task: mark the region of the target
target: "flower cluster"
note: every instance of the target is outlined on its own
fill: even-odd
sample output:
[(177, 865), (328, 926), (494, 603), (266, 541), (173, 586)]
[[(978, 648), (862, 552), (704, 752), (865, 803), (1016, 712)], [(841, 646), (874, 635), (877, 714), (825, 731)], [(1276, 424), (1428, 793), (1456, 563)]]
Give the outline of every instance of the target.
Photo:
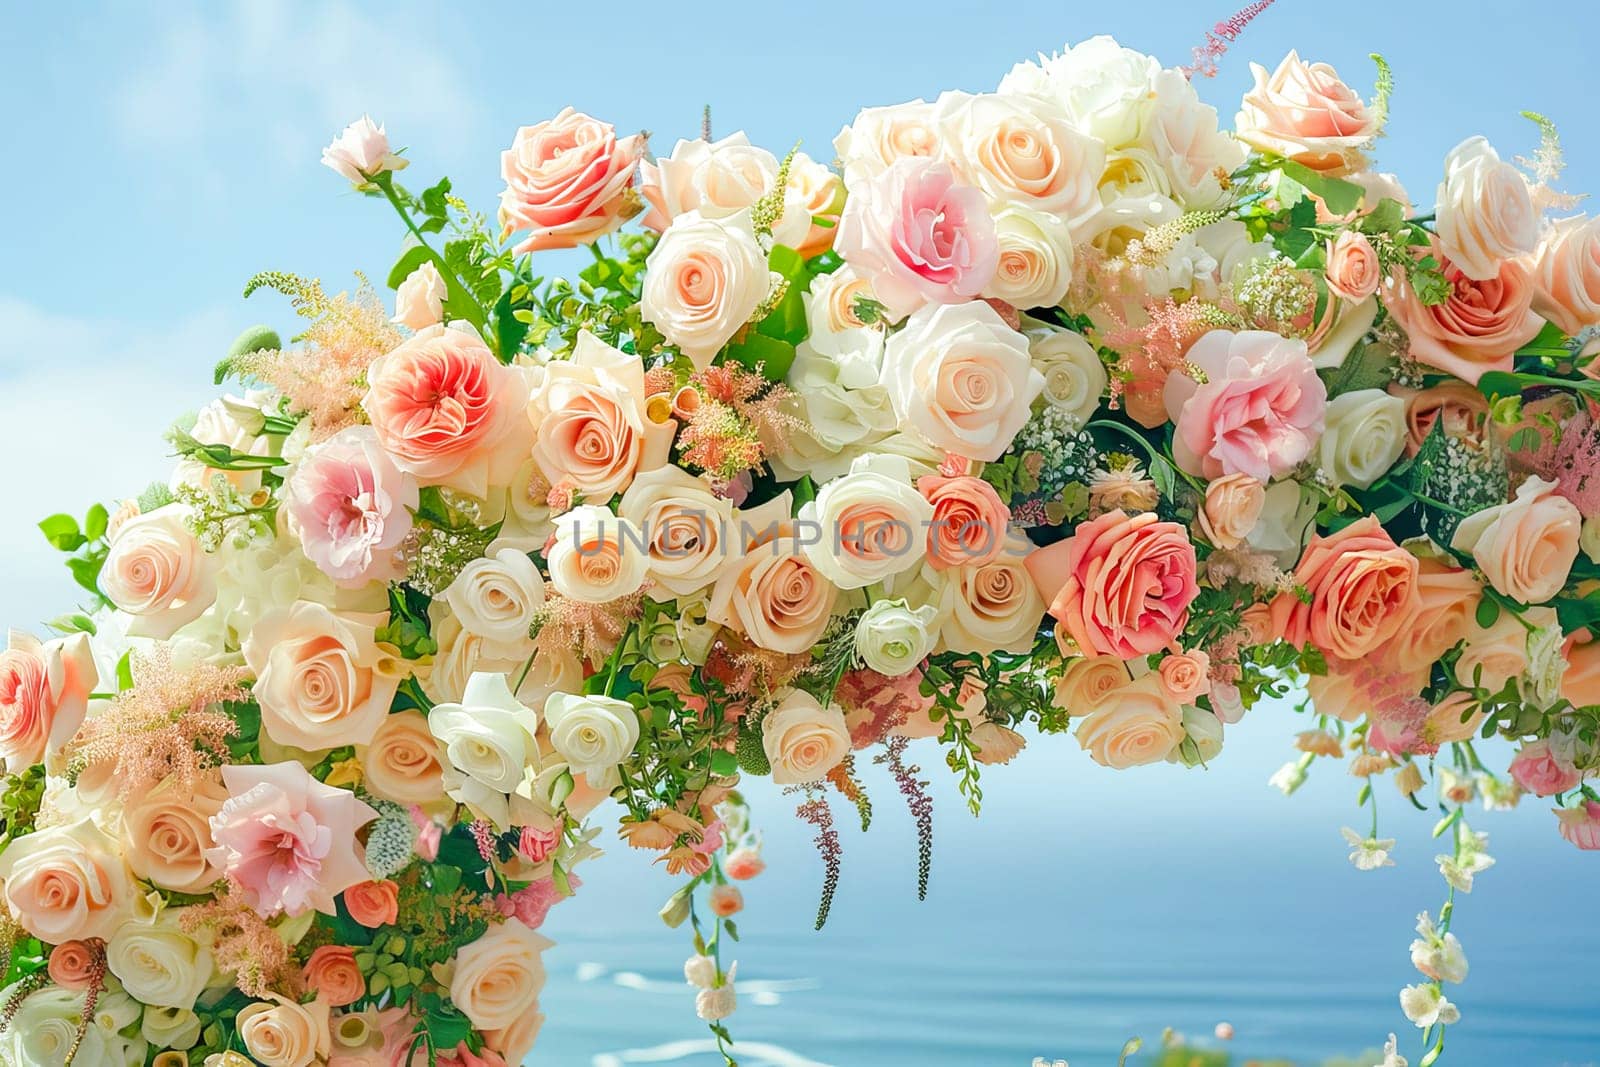
[[(369, 287), (334, 298), (309, 279), (261, 275), (312, 323), (292, 346), (253, 326), (217, 370), (242, 386), (171, 432), (182, 461), (169, 481), (127, 501), (40, 524), (91, 599), (46, 641), (16, 634), (0, 657), (7, 968), (0, 994), (6, 1063), (317, 1064), (520, 1064), (539, 1033), (546, 914), (577, 888), (612, 798), (621, 840), (681, 880), (661, 914), (696, 933), (685, 975), (730, 1064), (735, 967), (720, 958), (761, 853), (737, 786), (742, 772), (791, 788), (823, 851), (825, 919), (843, 864), (833, 793), (870, 822), (857, 752), (889, 767), (918, 828), (917, 886), (927, 890), (933, 807), (907, 746), (936, 744), (975, 813), (984, 768), (1013, 760), (1031, 732), (1070, 732), (1098, 765), (1208, 764), (1249, 709), (1304, 688), (1298, 759), (1273, 779), (1292, 792), (1316, 759), (1349, 760), (1374, 826), (1348, 834), (1358, 868), (1389, 865), (1374, 785), (1386, 773), (1415, 802), (1431, 777), (1454, 845), (1438, 862), (1452, 894), (1437, 923), (1423, 915), (1403, 1011), (1436, 1043), (1459, 1014), (1440, 989), (1467, 976), (1450, 910), (1492, 860), (1460, 814), (1475, 794), (1496, 808), (1527, 792), (1553, 800), (1562, 838), (1600, 848), (1600, 563), (1600, 223), (1552, 217), (1550, 134), (1531, 175), (1475, 137), (1450, 152), (1429, 214), (1370, 159), (1387, 108), (1296, 53), (1255, 75), (1230, 129), (1179, 70), (1100, 37), (1010, 70), (992, 91), (865, 109), (834, 140), (835, 170), (796, 150), (781, 159), (738, 135), (680, 141), (665, 155), (574, 109), (515, 133), (495, 226), (438, 183), (408, 191), (384, 129), (363, 118), (324, 152), (325, 163), (405, 221), (391, 314)], [(575, 284), (537, 277), (529, 253), (584, 245), (594, 253)], [(1516, 749), (1491, 771), (1495, 736)]]

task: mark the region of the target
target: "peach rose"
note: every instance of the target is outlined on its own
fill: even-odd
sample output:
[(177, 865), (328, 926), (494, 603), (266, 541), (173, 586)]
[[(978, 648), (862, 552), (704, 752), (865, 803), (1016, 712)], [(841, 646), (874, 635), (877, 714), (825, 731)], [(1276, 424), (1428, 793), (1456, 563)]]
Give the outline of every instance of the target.
[(1238, 139), (1264, 152), (1279, 155), (1322, 173), (1339, 174), (1353, 169), (1361, 163), (1361, 149), (1376, 133), (1375, 116), (1328, 63), (1304, 63), (1293, 49), (1270, 75), (1262, 65), (1251, 63), (1254, 86), (1245, 95), (1235, 123)]
[(1511, 502), (1482, 510), (1462, 519), (1451, 539), (1452, 549), (1471, 554), (1493, 587), (1504, 595), (1529, 604), (1546, 602), (1562, 590), (1577, 558), (1583, 517), (1574, 503), (1557, 493), (1557, 484), (1533, 476), (1521, 484)]
[(1257, 525), (1265, 504), (1265, 487), (1259, 479), (1244, 473), (1225, 474), (1207, 484), (1204, 501), (1196, 516), (1196, 523), (1202, 535), (1215, 547), (1226, 550), (1237, 548)]
[(1568, 665), (1561, 682), (1560, 695), (1577, 707), (1600, 706), (1600, 641), (1580, 630), (1568, 635), (1564, 648), (1564, 654)]
[(772, 292), (773, 276), (747, 213), (712, 219), (692, 211), (675, 219), (649, 254), (640, 303), (641, 316), (692, 360), (696, 369), (705, 369), (716, 355), (754, 316)]
[(647, 572), (653, 583), (648, 595), (659, 601), (697, 593), (711, 583), (724, 563), (733, 515), (732, 503), (712, 492), (707, 482), (673, 465), (663, 465), (636, 478), (623, 496), (617, 513), (643, 532), (649, 558)]
[(219, 773), (213, 770), (196, 779), (192, 789), (184, 789), (176, 778), (168, 778), (148, 792), (129, 799), (123, 814), (123, 840), (129, 865), (138, 876), (163, 889), (186, 894), (203, 894), (222, 874), (205, 856), (205, 851), (215, 846), (208, 819), (217, 814), (228, 795)]
[(1365, 235), (1353, 230), (1345, 230), (1327, 244), (1325, 276), (1329, 289), (1338, 296), (1352, 303), (1359, 303), (1376, 292), (1382, 277), (1382, 272), (1377, 254), (1370, 241)]
[(934, 105), (920, 99), (900, 104), (862, 109), (850, 125), (843, 127), (833, 142), (836, 158), (842, 163), (845, 183), (851, 189), (885, 171), (897, 160), (903, 158), (942, 158), (945, 152)]
[(917, 480), (916, 487), (934, 510), (927, 537), (928, 563), (936, 569), (990, 563), (1004, 551), (1010, 517), (1009, 509), (991, 485), (979, 478), (969, 476), (949, 477), (926, 475)]
[(1440, 746), (1474, 740), (1487, 712), (1481, 705), (1476, 705), (1472, 694), (1456, 690), (1433, 706), (1424, 722), (1422, 729), (1422, 740), (1430, 746)]
[(359, 882), (344, 891), (345, 906), (355, 922), (370, 929), (395, 923), (398, 917), (398, 885), (389, 879)]
[(952, 572), (944, 604), (949, 611), (942, 622), (940, 648), (985, 654), (997, 651), (1025, 652), (1033, 647), (1046, 607), (1027, 566), (1033, 546), (1019, 530), (1008, 534), (1001, 555), (988, 564), (963, 566)]
[(761, 723), (762, 743), (772, 769), (772, 781), (779, 785), (796, 785), (820, 781), (850, 753), (851, 742), (843, 711), (833, 703), (824, 707), (808, 693), (797, 689), (791, 691), (766, 716)]
[(386, 717), (401, 679), (375, 641), (375, 617), (335, 613), (319, 604), (302, 601), (262, 616), (243, 641), (241, 651), (256, 679), (253, 692), (261, 708), (262, 727), (274, 742), (311, 751), (327, 750), (342, 744), (367, 744)]
[(0, 754), (7, 772), (16, 775), (61, 749), (76, 734), (87, 713), (88, 697), (99, 679), (87, 635), (76, 634), (42, 643), (28, 634), (11, 631), (6, 651), (0, 652)]
[(1117, 769), (1161, 761), (1183, 741), (1182, 710), (1154, 673), (1107, 694), (1102, 704), (1081, 721), (1073, 735), (1096, 763)]
[(502, 153), (502, 176), (507, 184), (500, 201), (500, 220), (507, 233), (522, 230), (530, 232), (514, 249), (517, 254), (589, 244), (620, 226), (637, 208), (637, 200), (628, 196), (638, 164), (646, 152), (646, 135), (638, 134), (618, 139), (613, 126), (567, 107), (551, 120), (518, 129), (511, 148)]
[(1210, 665), (1209, 656), (1200, 649), (1166, 655), (1160, 662), (1158, 672), (1162, 684), (1171, 697), (1180, 703), (1188, 704), (1209, 691), (1210, 685), (1208, 674)]
[(1390, 389), (1405, 398), (1407, 428), (1406, 453), (1414, 457), (1436, 423), (1442, 422), (1443, 433), (1473, 441), (1481, 440), (1489, 411), (1488, 399), (1478, 390), (1464, 382), (1451, 379), (1431, 387), (1414, 391), (1406, 391), (1394, 386)]
[(304, 1006), (278, 996), (271, 1002), (255, 1002), (240, 1010), (235, 1018), (238, 1031), (250, 1056), (265, 1067), (311, 1067), (329, 1054), (331, 1045), (328, 1004), (320, 999)]
[(632, 523), (601, 506), (585, 504), (564, 513), (557, 521), (555, 535), (546, 554), (551, 584), (561, 596), (587, 603), (605, 603), (636, 593), (646, 582), (649, 557), (644, 547), (645, 534)]
[(1501, 159), (1486, 139), (1476, 135), (1458, 144), (1445, 158), (1445, 178), (1437, 190), (1436, 227), (1441, 252), (1470, 279), (1483, 281), (1495, 278), (1504, 262), (1533, 251), (1537, 237), (1538, 216), (1528, 184), (1517, 167)]
[(1455, 666), (1455, 674), (1465, 684), (1473, 684), (1475, 679), (1481, 679), (1481, 685), (1492, 692), (1497, 691), (1511, 678), (1521, 676), (1529, 666), (1528, 646), (1529, 626), (1536, 627), (1555, 620), (1553, 609), (1535, 608), (1526, 612), (1526, 626), (1516, 613), (1503, 610), (1488, 628), (1480, 627), (1475, 619), (1468, 624), (1464, 647)]
[(1600, 218), (1576, 217), (1556, 221), (1546, 233), (1535, 255), (1535, 288), (1532, 308), (1569, 335), (1577, 335), (1585, 328), (1600, 324)]
[(79, 991), (87, 989), (93, 980), (95, 968), (103, 953), (102, 949), (94, 948), (81, 940), (68, 940), (54, 947), (50, 953), (47, 970), (50, 980), (57, 985), (70, 990)]
[(357, 756), (362, 765), (364, 786), (376, 796), (396, 803), (424, 805), (437, 801), (442, 793), (442, 769), (436, 745), (422, 712), (412, 709), (388, 715), (379, 725), (367, 747), (357, 746)]
[[(774, 190), (781, 165), (772, 152), (750, 144), (745, 132), (739, 131), (717, 141), (679, 139), (669, 157), (642, 162), (640, 190), (651, 209), (641, 222), (658, 233), (665, 232), (677, 218), (696, 211), (703, 219), (724, 219), (749, 210)], [(782, 210), (771, 232), (775, 243), (796, 249), (809, 240), (812, 216), (807, 210), (822, 178), (815, 172), (821, 167), (801, 152), (790, 160), (789, 185), (784, 191)]]
[(1446, 652), (1466, 637), (1482, 595), (1480, 583), (1470, 570), (1453, 566), (1438, 559), (1424, 557), (1419, 560), (1417, 580), (1417, 610), (1411, 622), (1396, 635), (1389, 650), (1402, 668), (1408, 671), (1428, 670)]
[(94, 938), (109, 939), (119, 925), (130, 915), (135, 891), (133, 877), (121, 855), (119, 843), (87, 817), (79, 822), (39, 829), (10, 841), (0, 853), (0, 877), (5, 901), (18, 924), (30, 934), (49, 944)]
[(479, 939), (461, 948), (456, 955), (449, 990), (450, 998), (477, 1029), (498, 1030), (511, 1027), (522, 1017), (534, 1012), (546, 976), (541, 953), (554, 944), (513, 917), (489, 928)]
[(1395, 285), (1380, 293), (1391, 314), (1408, 334), (1410, 355), (1419, 362), (1457, 376), (1474, 386), (1486, 370), (1511, 370), (1515, 351), (1538, 334), (1543, 324), (1532, 308), (1534, 286), (1526, 268), (1514, 260), (1503, 261), (1497, 276), (1481, 281), (1471, 279), (1446, 258), (1441, 267), (1452, 291), (1442, 304), (1428, 305), (1419, 299), (1403, 274), (1397, 276)]
[(304, 966), (303, 971), (306, 987), (332, 1008), (344, 1007), (366, 995), (366, 983), (356, 962), (354, 948), (328, 944), (315, 949)]
[(1072, 657), (1068, 659), (1064, 670), (1054, 689), (1054, 705), (1073, 715), (1085, 715), (1095, 710), (1112, 693), (1130, 682), (1127, 664), (1121, 657), (1109, 655), (1084, 657)]
[(447, 285), (436, 265), (430, 260), (425, 260), (404, 279), (396, 290), (394, 315), (390, 321), (413, 330), (420, 330), (439, 323), (443, 317), (443, 303), (447, 295)]
[(1309, 643), (1329, 656), (1356, 661), (1382, 647), (1410, 623), (1417, 609), (1418, 560), (1397, 546), (1375, 517), (1367, 516), (1328, 536), (1314, 536), (1294, 572), (1295, 583), (1309, 592), (1309, 604), (1291, 592), (1281, 593), (1270, 603), (1274, 628), (1291, 644), (1300, 648)]
[(420, 331), (394, 349), (373, 361), (367, 372), (368, 390), (361, 402), (383, 447), (401, 470), (414, 474), (424, 483), (449, 485), (483, 499), (491, 481), (503, 485), (526, 454), (519, 439), (532, 433), (520, 420), (528, 389), (522, 371), (500, 364), (477, 334), (439, 324)]
[(838, 596), (838, 588), (826, 580), (801, 550), (792, 529), (729, 559), (713, 587), (707, 607), (707, 619), (741, 633), (759, 648), (793, 654), (809, 652), (817, 643), (827, 625)]
[(1339, 670), (1337, 664), (1330, 664), (1328, 673), (1308, 676), (1305, 682), (1307, 692), (1316, 711), (1348, 723), (1356, 723), (1372, 709), (1373, 701), (1352, 672)]
[(1099, 141), (1075, 130), (1062, 106), (1043, 97), (1008, 93), (972, 94), (946, 91), (936, 103), (936, 117), (946, 149), (960, 179), (987, 193), (992, 204), (1030, 207), (1068, 222), (1079, 221), (1101, 209), (1098, 182), (1105, 165), (1105, 148)]
[(1152, 653), (1170, 644), (1187, 623), (1189, 605), (1198, 594), (1195, 551), (1183, 527), (1148, 513), (1131, 516), (1118, 509), (1079, 525), (1071, 537), (1028, 555), (1027, 568), (1054, 616), (1084, 654), (1109, 654), (1129, 658)]
[(116, 607), (134, 617), (129, 627), (129, 635), (166, 639), (179, 628), (199, 617), (216, 599), (215, 577), (216, 557), (203, 551), (184, 521), (188, 509), (175, 502), (126, 520), (111, 535), (108, 554), (98, 579), (101, 590)]

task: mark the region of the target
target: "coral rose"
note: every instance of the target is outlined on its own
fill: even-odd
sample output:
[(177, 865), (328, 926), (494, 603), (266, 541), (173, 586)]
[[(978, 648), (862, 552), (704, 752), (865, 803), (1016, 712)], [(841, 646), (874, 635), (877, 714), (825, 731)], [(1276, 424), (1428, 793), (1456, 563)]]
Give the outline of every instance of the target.
[(338, 1008), (354, 1003), (366, 994), (366, 983), (356, 962), (354, 948), (329, 944), (317, 947), (308, 959), (303, 970), (306, 986), (331, 1007)]
[(349, 887), (344, 891), (344, 902), (353, 920), (359, 924), (370, 929), (395, 923), (398, 918), (398, 886), (391, 879), (363, 881)]
[(1157, 675), (1151, 674), (1109, 693), (1100, 706), (1082, 720), (1073, 735), (1096, 762), (1116, 770), (1161, 761), (1183, 741), (1182, 707), (1168, 692)]
[(1436, 423), (1442, 423), (1442, 433), (1474, 442), (1481, 439), (1489, 410), (1489, 401), (1481, 392), (1464, 382), (1456, 380), (1447, 380), (1435, 386), (1415, 391), (1401, 391), (1406, 404), (1406, 454), (1415, 456)]
[(948, 477), (929, 475), (917, 479), (916, 488), (934, 509), (927, 536), (927, 561), (935, 570), (965, 565), (981, 565), (997, 559), (1004, 549), (1010, 517), (1009, 509), (989, 483), (979, 478), (968, 476)]
[(1506, 596), (1530, 604), (1545, 602), (1561, 591), (1577, 558), (1583, 517), (1574, 503), (1557, 493), (1558, 485), (1534, 476), (1522, 483), (1512, 501), (1463, 517), (1452, 537), (1451, 548), (1471, 554), (1494, 588)]
[(506, 231), (530, 231), (513, 249), (517, 254), (588, 244), (617, 228), (638, 206), (628, 195), (637, 165), (646, 152), (646, 136), (639, 134), (617, 139), (613, 126), (567, 107), (551, 120), (518, 129), (511, 147), (502, 153), (502, 176), (507, 184), (500, 201), (500, 220)]
[(63, 988), (79, 991), (87, 989), (93, 980), (95, 969), (102, 951), (80, 940), (68, 940), (54, 947), (50, 953), (47, 970), (50, 981)]
[(1365, 235), (1353, 230), (1345, 230), (1327, 244), (1325, 278), (1330, 290), (1338, 296), (1352, 303), (1359, 303), (1376, 292), (1383, 275), (1377, 253)]
[(1484, 281), (1469, 279), (1461, 269), (1447, 259), (1442, 262), (1442, 272), (1452, 288), (1443, 304), (1425, 305), (1402, 274), (1381, 294), (1391, 314), (1408, 334), (1410, 355), (1417, 361), (1475, 384), (1486, 370), (1511, 370), (1515, 351), (1539, 333), (1542, 322), (1532, 309), (1534, 286), (1526, 268), (1515, 260), (1502, 261), (1498, 274)]
[(1296, 648), (1310, 644), (1330, 656), (1355, 661), (1381, 648), (1413, 620), (1418, 604), (1417, 583), (1419, 568), (1417, 559), (1397, 546), (1375, 517), (1366, 516), (1330, 535), (1313, 537), (1294, 572), (1294, 581), (1310, 595), (1307, 602), (1292, 592), (1281, 593), (1270, 603), (1274, 629)]
[(1361, 149), (1376, 133), (1376, 118), (1357, 94), (1340, 79), (1334, 68), (1325, 63), (1304, 63), (1293, 49), (1270, 75), (1262, 65), (1251, 63), (1254, 85), (1245, 95), (1235, 123), (1238, 139), (1264, 152), (1282, 156), (1317, 171), (1333, 174), (1347, 172), (1361, 163)]
[(1533, 309), (1569, 335), (1575, 336), (1588, 327), (1600, 324), (1600, 218), (1576, 217), (1556, 221), (1541, 240), (1535, 259), (1535, 286)]

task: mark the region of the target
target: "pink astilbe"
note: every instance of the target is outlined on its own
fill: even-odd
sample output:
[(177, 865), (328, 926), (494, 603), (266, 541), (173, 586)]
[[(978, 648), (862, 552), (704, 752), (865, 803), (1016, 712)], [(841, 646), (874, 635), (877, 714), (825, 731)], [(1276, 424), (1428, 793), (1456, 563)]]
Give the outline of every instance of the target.
[(1225, 20), (1217, 23), (1206, 35), (1205, 43), (1192, 48), (1193, 64), (1178, 67), (1189, 79), (1198, 74), (1206, 78), (1215, 77), (1218, 72), (1218, 61), (1226, 52), (1229, 44), (1236, 40), (1250, 23), (1272, 5), (1275, 0), (1254, 0)]
[(760, 469), (768, 454), (782, 449), (789, 436), (802, 428), (802, 421), (784, 407), (793, 394), (788, 388), (736, 364), (709, 367), (695, 374), (690, 383), (698, 396), (698, 404), (685, 412), (687, 423), (678, 437), (683, 463), (709, 474), (714, 487), (726, 486), (745, 473)]
[[(556, 886), (553, 879), (547, 877), (534, 882), (512, 894), (501, 894), (493, 900), (502, 915), (508, 918), (514, 917), (531, 929), (538, 929), (546, 919), (551, 908), (567, 897)], [(574, 891), (582, 885), (577, 875), (568, 875), (569, 886)]]
[(72, 765), (81, 768), (108, 763), (122, 799), (147, 791), (171, 775), (181, 790), (189, 790), (202, 772), (226, 761), (228, 739), (237, 733), (237, 722), (219, 705), (248, 699), (249, 672), (241, 667), (226, 667), (204, 662), (180, 667), (174, 663), (171, 646), (157, 644), (148, 653), (134, 653), (130, 664), (134, 685), (113, 700), (108, 708), (88, 722), (67, 749)]
[(242, 893), (230, 885), (230, 892), (224, 896), (185, 908), (180, 919), (180, 927), (189, 934), (208, 930), (213, 938), (212, 954), (219, 972), (235, 975), (237, 987), (248, 996), (265, 999), (275, 993), (292, 998), (297, 998), (303, 986), (301, 968), (296, 965), (285, 940), (245, 899)]
[(826, 794), (811, 787), (804, 787), (806, 799), (797, 809), (798, 817), (816, 827), (818, 831), (814, 841), (825, 868), (825, 876), (815, 926), (819, 931), (826, 923), (839, 882), (842, 865), (842, 844), (826, 798)]
[(853, 747), (863, 748), (884, 740), (892, 730), (918, 716), (926, 716), (936, 698), (921, 694), (921, 673), (915, 672), (896, 677), (890, 677), (865, 668), (844, 672), (836, 689), (834, 699), (845, 712)]
[(537, 616), (538, 631), (534, 639), (536, 648), (547, 656), (563, 658), (575, 652), (589, 664), (598, 664), (608, 659), (630, 623), (642, 617), (644, 592), (642, 591), (601, 604), (581, 602), (550, 591)]
[[(765, 699), (790, 682), (814, 662), (809, 654), (793, 655), (759, 648), (730, 636), (717, 639), (709, 651), (704, 669), (705, 678), (718, 682), (730, 696)], [(724, 709), (724, 721), (734, 721), (745, 712), (736, 706)]]

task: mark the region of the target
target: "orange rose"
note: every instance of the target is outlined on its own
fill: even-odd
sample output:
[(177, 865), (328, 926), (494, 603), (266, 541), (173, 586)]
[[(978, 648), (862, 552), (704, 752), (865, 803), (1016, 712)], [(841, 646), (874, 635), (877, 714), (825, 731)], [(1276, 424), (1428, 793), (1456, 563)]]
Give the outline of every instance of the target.
[(1294, 573), (1295, 582), (1310, 593), (1309, 604), (1291, 592), (1282, 593), (1270, 603), (1273, 626), (1289, 643), (1301, 648), (1309, 643), (1328, 655), (1356, 661), (1385, 645), (1413, 618), (1417, 607), (1418, 561), (1396, 545), (1375, 517), (1367, 516), (1331, 535), (1313, 537)]
[(322, 945), (314, 950), (304, 967), (305, 985), (331, 1007), (336, 1008), (351, 1004), (366, 994), (366, 983), (356, 962), (354, 950), (348, 946)]
[(345, 904), (353, 920), (363, 926), (373, 928), (394, 923), (398, 916), (398, 887), (395, 882), (386, 879), (379, 881), (366, 881), (349, 887), (344, 894)]
[(1412, 671), (1429, 668), (1442, 655), (1465, 637), (1481, 598), (1481, 586), (1471, 571), (1431, 558), (1420, 559), (1417, 583), (1418, 605), (1413, 621), (1396, 635), (1391, 651), (1401, 667)]

